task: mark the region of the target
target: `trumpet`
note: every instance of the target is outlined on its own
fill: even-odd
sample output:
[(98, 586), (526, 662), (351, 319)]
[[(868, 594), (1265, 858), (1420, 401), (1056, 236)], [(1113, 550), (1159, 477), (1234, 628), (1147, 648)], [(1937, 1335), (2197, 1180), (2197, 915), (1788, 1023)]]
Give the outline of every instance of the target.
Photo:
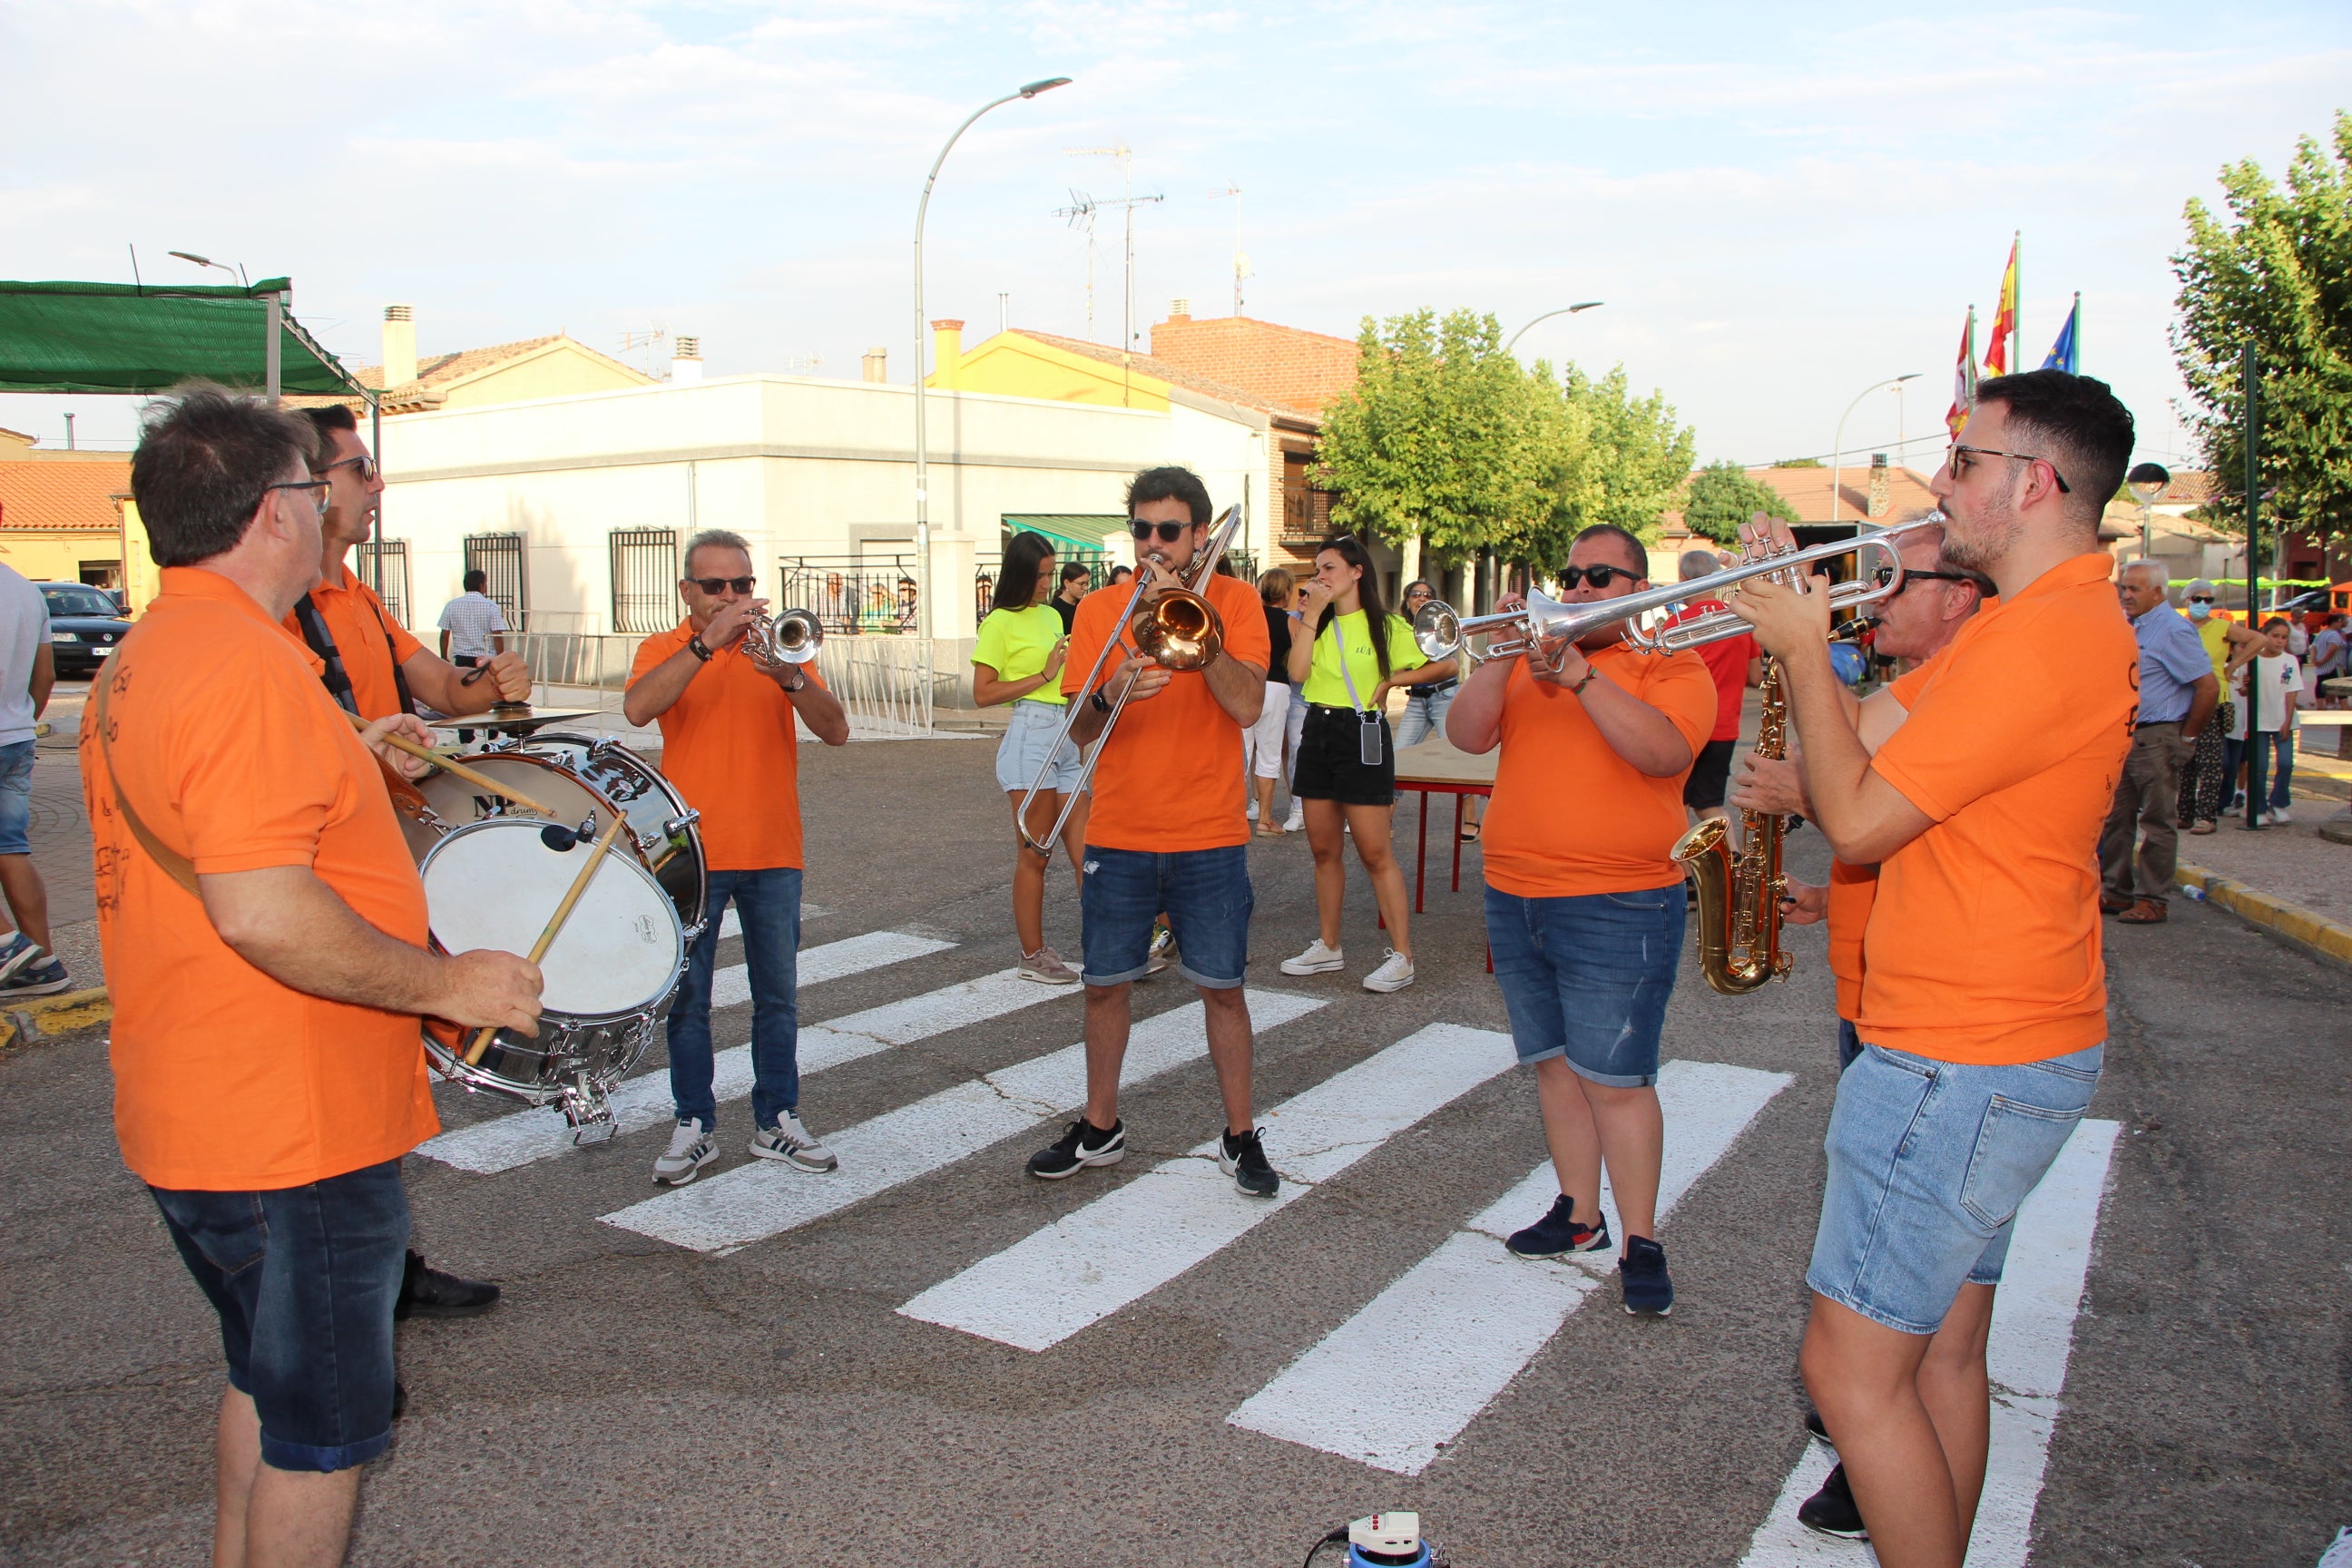
[(821, 620), (813, 611), (793, 607), (774, 617), (759, 613), (747, 617), (742, 643), (743, 652), (756, 663), (771, 669), (806, 663), (816, 657), (824, 637)]
[[(1070, 701), (1065, 720), (1034, 783), (1022, 800), (1018, 816), (1023, 841), (1039, 855), (1050, 855), (1090, 780), (1127, 703), (1132, 682), (1119, 691), (1066, 802), (1041, 837), (1031, 833), (1027, 813), (1053, 771), (1056, 755), (1072, 732), (1083, 710), (1083, 695), (1093, 692), (1113, 652), (1130, 638), (1137, 652), (1172, 670), (1198, 670), (1213, 661), (1222, 649), (1222, 619), (1202, 592), (1243, 519), (1238, 502), (1218, 518), (1208, 540), (1178, 586), (1165, 589), (1150, 605), (1141, 605), (1150, 585), (1149, 574), (1139, 569), (1134, 590), (1118, 616), (1121, 633), (1108, 638), (1078, 689), (1082, 696)], [(1144, 560), (1166, 563), (1153, 551)]]

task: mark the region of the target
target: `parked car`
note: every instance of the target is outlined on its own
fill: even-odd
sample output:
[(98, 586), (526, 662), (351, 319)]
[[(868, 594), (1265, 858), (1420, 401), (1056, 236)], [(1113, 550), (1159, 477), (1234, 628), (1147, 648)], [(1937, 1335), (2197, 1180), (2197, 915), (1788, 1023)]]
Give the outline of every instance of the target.
[(131, 627), (114, 597), (101, 588), (78, 583), (45, 582), (37, 584), (48, 607), (55, 668), (58, 676), (87, 677), (94, 672)]

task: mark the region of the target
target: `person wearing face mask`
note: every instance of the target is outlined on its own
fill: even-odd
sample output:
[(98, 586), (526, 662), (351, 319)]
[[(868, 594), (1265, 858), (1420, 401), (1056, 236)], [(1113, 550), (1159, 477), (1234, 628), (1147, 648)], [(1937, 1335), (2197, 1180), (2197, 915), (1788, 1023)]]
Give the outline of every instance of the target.
[(2229, 680), (2232, 653), (2245, 645), (2263, 640), (2257, 634), (2215, 613), (2219, 592), (2213, 581), (2200, 578), (2190, 582), (2186, 592), (2186, 611), (2210, 663), (2221, 694), (2218, 707), (2198, 734), (2194, 751), (2182, 770), (2177, 818), (2179, 829), (2200, 836), (2214, 833), (2231, 769), (2226, 755), (2226, 740), (2238, 718)]

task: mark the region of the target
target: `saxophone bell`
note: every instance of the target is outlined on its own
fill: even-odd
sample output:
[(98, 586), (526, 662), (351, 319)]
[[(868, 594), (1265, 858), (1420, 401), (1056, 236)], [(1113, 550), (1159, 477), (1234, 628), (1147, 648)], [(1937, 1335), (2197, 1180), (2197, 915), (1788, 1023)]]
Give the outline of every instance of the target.
[[(1693, 888), (1697, 911), (1697, 952), (1703, 973), (1715, 990), (1728, 995), (1745, 994), (1789, 973), (1792, 958), (1780, 944), (1785, 882), (1781, 870), (1782, 844), (1788, 819), (1777, 814), (1742, 808), (1740, 842), (1734, 847), (1728, 818), (1704, 818), (1680, 837), (1671, 858), (1683, 868)], [(1787, 713), (1785, 694), (1779, 660), (1767, 657), (1759, 696), (1761, 715), (1755, 755), (1779, 761), (1786, 752)]]

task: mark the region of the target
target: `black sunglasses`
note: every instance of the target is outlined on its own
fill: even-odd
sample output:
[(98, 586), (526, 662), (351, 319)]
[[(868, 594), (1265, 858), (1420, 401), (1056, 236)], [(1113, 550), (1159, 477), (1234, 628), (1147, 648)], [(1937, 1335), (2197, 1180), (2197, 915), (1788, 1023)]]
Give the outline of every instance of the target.
[(2217, 602), (2213, 595), (2189, 595), (2189, 602), (2194, 604), (2205, 604), (2210, 605)]
[(372, 456), (363, 454), (329, 464), (315, 471), (321, 477), (341, 468), (352, 467), (362, 483), (373, 482), (379, 471), (378, 465)]
[(1159, 542), (1171, 544), (1180, 538), (1183, 531), (1192, 526), (1190, 522), (1160, 522), (1156, 523), (1137, 520), (1130, 522), (1130, 533), (1137, 542), (1145, 542), (1151, 538), (1156, 528)]
[[(1976, 580), (1966, 574), (1934, 570), (1906, 568), (1904, 574), (1906, 584), (1916, 580), (1928, 580), (1957, 583), (1972, 583)], [(1890, 565), (1883, 565), (1876, 568), (1874, 574), (1876, 583), (1881, 588), (1889, 585), (1894, 580), (1894, 568)]]
[(1616, 579), (1622, 577), (1631, 581), (1640, 581), (1645, 573), (1622, 566), (1603, 563), (1580, 568), (1571, 565), (1562, 569), (1559, 577), (1564, 591), (1574, 591), (1583, 580), (1596, 589), (1605, 589)]
[(688, 579), (706, 595), (714, 596), (730, 585), (737, 595), (750, 595), (753, 590), (757, 579), (753, 575), (731, 578), (714, 577)]

